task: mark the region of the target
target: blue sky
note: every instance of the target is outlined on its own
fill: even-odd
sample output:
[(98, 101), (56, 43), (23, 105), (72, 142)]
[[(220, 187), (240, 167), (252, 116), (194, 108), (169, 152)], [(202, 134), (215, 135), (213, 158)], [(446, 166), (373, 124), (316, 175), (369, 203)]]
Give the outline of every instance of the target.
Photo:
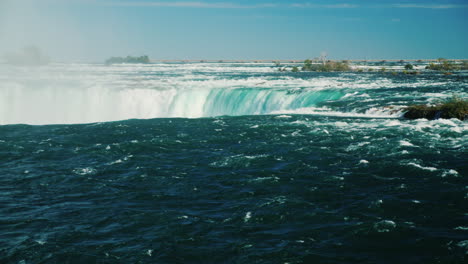
[(301, 59), (317, 57), (322, 52), (326, 51), (331, 59), (360, 59), (463, 58), (468, 59), (468, 1), (444, 0), (429, 1), (425, 0), (398, 1), (392, 0), (373, 1), (363, 0), (322, 1), (306, 0), (277, 1), (273, 0), (174, 0), (0, 0), (0, 54), (13, 51), (28, 45), (38, 46), (54, 60), (69, 61), (102, 61), (111, 56), (118, 56), (147, 54), (153, 59)]

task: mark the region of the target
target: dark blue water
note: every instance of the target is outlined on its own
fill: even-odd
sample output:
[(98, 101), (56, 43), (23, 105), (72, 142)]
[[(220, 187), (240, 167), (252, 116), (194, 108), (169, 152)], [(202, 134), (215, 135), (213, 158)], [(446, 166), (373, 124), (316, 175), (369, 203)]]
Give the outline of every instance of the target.
[(85, 125), (32, 126), (14, 125), (0, 127), (0, 159), (2, 166), (0, 170), (0, 259), (2, 263), (461, 263), (466, 260), (467, 242), (467, 195), (466, 130), (462, 133), (454, 129), (464, 124), (460, 121), (415, 121), (303, 116), (250, 116), (220, 118), (135, 120)]
[[(402, 106), (414, 103), (435, 103), (455, 95), (466, 97), (468, 90), (465, 72), (448, 76), (432, 73), (412, 76), (372, 73), (279, 73), (271, 65), (162, 64), (106, 67), (102, 65), (55, 65), (34, 69), (0, 66), (0, 171), (0, 263), (25, 264), (36, 263), (370, 263), (465, 263), (468, 258), (468, 201), (467, 122), (458, 120), (405, 120), (401, 118)], [(153, 119), (130, 119), (164, 117)]]

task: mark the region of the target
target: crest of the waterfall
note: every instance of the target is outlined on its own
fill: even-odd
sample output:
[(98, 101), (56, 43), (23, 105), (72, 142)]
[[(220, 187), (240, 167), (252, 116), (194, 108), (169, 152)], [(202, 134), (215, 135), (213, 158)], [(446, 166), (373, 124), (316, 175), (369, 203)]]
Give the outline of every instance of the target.
[(268, 72), (275, 72), (267, 65), (259, 65), (255, 67), (240, 67), (236, 65), (195, 65), (189, 64), (171, 65), (165, 64), (141, 66), (135, 65), (108, 66), (84, 64), (54, 64), (38, 68), (32, 68), (3, 65), (0, 81), (0, 124), (62, 124), (99, 122), (123, 120), (136, 118), (141, 119), (175, 117), (195, 118), (228, 115), (257, 115), (315, 106), (321, 102), (329, 100), (336, 100), (345, 94), (340, 90), (322, 88), (329, 84), (317, 81), (311, 86), (313, 82), (286, 76), (268, 76)]
[(288, 110), (314, 106), (322, 101), (337, 99), (344, 95), (339, 91), (305, 91), (298, 93), (289, 93), (285, 90), (252, 88), (219, 88), (197, 89), (166, 89), (162, 90), (137, 88), (119, 89), (104, 87), (72, 88), (46, 87), (34, 88), (17, 85), (9, 88), (0, 89), (1, 106), (0, 115), (2, 124), (24, 123), (29, 124), (51, 124), (84, 123), (123, 120), (135, 118), (142, 119), (172, 117), (186, 117), (190, 118), (219, 116), (224, 115), (248, 115), (269, 114), (275, 111)]
[[(108, 66), (100, 64), (50, 64), (46, 66), (34, 67), (0, 65), (0, 124), (61, 124), (115, 121), (120, 120), (180, 117), (191, 118), (224, 116), (279, 114), (294, 114), (365, 117), (400, 117), (402, 105), (414, 103), (415, 98), (423, 102), (428, 95), (435, 100), (444, 99), (447, 95), (440, 90), (453, 91), (453, 84), (447, 79), (433, 75), (418, 79), (402, 78), (398, 76), (377, 74), (333, 73), (293, 73), (279, 72), (269, 64), (179, 63), (161, 63), (144, 65), (129, 64)], [(465, 96), (463, 92), (459, 96)]]

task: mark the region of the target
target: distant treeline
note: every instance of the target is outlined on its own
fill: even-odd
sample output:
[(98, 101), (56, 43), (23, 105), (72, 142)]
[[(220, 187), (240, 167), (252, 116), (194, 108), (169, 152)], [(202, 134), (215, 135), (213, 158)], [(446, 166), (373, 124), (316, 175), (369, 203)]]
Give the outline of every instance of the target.
[[(305, 71), (324, 72), (347, 72), (349, 71), (364, 72), (364, 69), (360, 68), (352, 68), (350, 65), (348, 60), (338, 61), (334, 61), (322, 59), (323, 60), (317, 59), (313, 60), (307, 59), (304, 62), (303, 67), (293, 66), (290, 71), (293, 72)], [(437, 63), (431, 63), (424, 68), (428, 70), (440, 71), (447, 75), (450, 75), (452, 71), (468, 70), (468, 61), (466, 60), (459, 62), (459, 63), (442, 58), (439, 58)], [(422, 73), (419, 71), (410, 71), (414, 69), (414, 64), (407, 63), (404, 67), (403, 74), (411, 74), (416, 75)], [(280, 61), (273, 61), (278, 69), (280, 71), (284, 72), (288, 71), (287, 67), (281, 65)], [(381, 67), (378, 71), (382, 73), (387, 72), (387, 68)], [(378, 65), (385, 65), (386, 61), (384, 60), (376, 64)], [(399, 73), (394, 69), (390, 72), (395, 75)], [(373, 67), (366, 70), (370, 72), (374, 71)], [(401, 64), (406, 63), (403, 59), (398, 62)], [(420, 63), (423, 61), (418, 61), (416, 62)]]
[(350, 71), (351, 69), (348, 61), (337, 62), (331, 61), (327, 61), (322, 63), (316, 64), (312, 64), (312, 61), (308, 59), (304, 62), (304, 66), (302, 68), (303, 71), (317, 71), (322, 72), (343, 71)]
[(148, 56), (144, 55), (145, 56), (135, 57), (131, 56), (123, 57), (112, 57), (105, 62), (106, 64), (110, 64), (129, 63), (141, 63), (146, 64), (150, 63), (150, 60)]
[(463, 61), (459, 64), (454, 63), (446, 59), (442, 58), (440, 58), (439, 60), (438, 58), (438, 63), (431, 63), (425, 68), (430, 70), (445, 71), (464, 70), (468, 70), (468, 61)]
[[(346, 61), (339, 62), (333, 61), (327, 60), (329, 61), (316, 61), (315, 64), (312, 60), (308, 59), (304, 61), (304, 66), (300, 69), (303, 71), (328, 72), (339, 72), (350, 71), (352, 70), (350, 66), (349, 65), (349, 61), (344, 60)], [(275, 62), (276, 66), (281, 68), (279, 68), (279, 70), (282, 71), (287, 71), (287, 69), (286, 68), (282, 68), (279, 62)], [(290, 70), (293, 72), (298, 72), (300, 71), (299, 67), (295, 66)]]

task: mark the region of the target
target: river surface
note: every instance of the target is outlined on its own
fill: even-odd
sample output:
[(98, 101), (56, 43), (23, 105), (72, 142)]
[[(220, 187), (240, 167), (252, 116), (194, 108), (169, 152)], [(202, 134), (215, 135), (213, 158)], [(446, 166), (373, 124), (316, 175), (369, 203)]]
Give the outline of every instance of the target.
[[(143, 65), (55, 64), (36, 68), (0, 65), (0, 263), (41, 263), (393, 263), (463, 263), (468, 260), (468, 183), (467, 122), (458, 120), (406, 120), (401, 118), (404, 105), (438, 103), (455, 95), (466, 98), (468, 94), (468, 74), (462, 72), (449, 76), (425, 72), (418, 76), (375, 72), (353, 73), (332, 73), (280, 72), (272, 64), (250, 63), (166, 63)], [(402, 67), (388, 65), (387, 69)]]

